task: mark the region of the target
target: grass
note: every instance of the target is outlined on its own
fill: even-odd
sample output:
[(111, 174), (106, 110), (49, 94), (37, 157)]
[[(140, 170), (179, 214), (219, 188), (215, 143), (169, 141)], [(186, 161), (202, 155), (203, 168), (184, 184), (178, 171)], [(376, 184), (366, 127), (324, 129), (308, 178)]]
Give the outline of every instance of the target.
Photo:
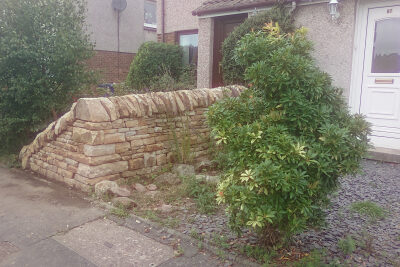
[(374, 222), (378, 220), (383, 219), (386, 217), (387, 211), (383, 208), (375, 203), (371, 201), (363, 201), (361, 202), (356, 202), (352, 203), (350, 209), (351, 211), (359, 213), (361, 215), (367, 216), (370, 220)]
[(121, 218), (125, 218), (129, 217), (130, 214), (128, 210), (122, 205), (117, 205), (115, 208), (111, 209), (110, 213), (113, 215), (114, 215)]
[(193, 198), (199, 211), (205, 214), (210, 214), (214, 213), (217, 208), (216, 197), (216, 189), (215, 185), (209, 184), (205, 182), (197, 180), (195, 177), (187, 177), (183, 179), (186, 186), (186, 192), (188, 196)]
[(176, 228), (179, 226), (180, 222), (178, 218), (170, 217), (163, 218), (162, 216), (154, 211), (150, 210), (145, 210), (147, 211), (138, 212), (141, 216), (153, 222), (155, 222), (161, 225), (162, 226), (170, 228)]
[(346, 255), (350, 255), (351, 254), (356, 250), (356, 241), (350, 236), (346, 236), (346, 237), (338, 241), (338, 246), (341, 251)]
[(229, 240), (223, 235), (214, 234), (212, 240), (216, 246), (221, 248), (226, 249), (230, 248), (230, 244), (227, 241)]

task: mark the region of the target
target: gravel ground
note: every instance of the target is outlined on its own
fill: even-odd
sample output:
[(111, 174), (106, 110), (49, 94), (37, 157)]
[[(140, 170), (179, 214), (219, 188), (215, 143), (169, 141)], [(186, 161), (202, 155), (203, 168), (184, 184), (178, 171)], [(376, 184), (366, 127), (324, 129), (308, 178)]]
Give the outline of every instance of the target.
[[(311, 230), (294, 237), (293, 246), (302, 251), (311, 251), (315, 249), (322, 249), (326, 251), (326, 262), (335, 262), (346, 263), (352, 266), (400, 266), (400, 164), (383, 163), (367, 160), (362, 162), (363, 170), (361, 174), (342, 178), (340, 189), (331, 198), (332, 203), (327, 211), (327, 226), (319, 230)], [(244, 235), (238, 239), (227, 227), (227, 218), (223, 212), (212, 215), (191, 215), (182, 219), (182, 223), (178, 230), (192, 236), (196, 233), (212, 240), (216, 236), (226, 236), (226, 242), (232, 246), (236, 244), (257, 244), (257, 238), (250, 232), (246, 231)], [(385, 218), (374, 222), (367, 217), (358, 214), (350, 209), (351, 203), (360, 201), (370, 201), (374, 202), (386, 210), (387, 214)], [(350, 235), (356, 242), (356, 250), (349, 255), (345, 255), (338, 245), (338, 241)]]

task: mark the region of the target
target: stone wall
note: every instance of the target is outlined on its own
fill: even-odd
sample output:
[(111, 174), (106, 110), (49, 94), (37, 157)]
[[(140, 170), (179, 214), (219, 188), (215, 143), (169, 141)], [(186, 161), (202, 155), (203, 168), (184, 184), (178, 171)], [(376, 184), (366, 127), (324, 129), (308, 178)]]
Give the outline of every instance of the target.
[(39, 134), (32, 143), (21, 150), (20, 157), (24, 169), (29, 169), (48, 178), (57, 180), (86, 191), (99, 181), (148, 175), (173, 161), (183, 139), (190, 140), (190, 154), (195, 160), (207, 156), (209, 141), (209, 130), (206, 124), (205, 112), (210, 105), (225, 97), (236, 97), (243, 91), (244, 87), (232, 86), (231, 87), (211, 89), (200, 89), (161, 93), (153, 93), (138, 95), (129, 95), (120, 97), (79, 99), (65, 115), (48, 126), (45, 131)]

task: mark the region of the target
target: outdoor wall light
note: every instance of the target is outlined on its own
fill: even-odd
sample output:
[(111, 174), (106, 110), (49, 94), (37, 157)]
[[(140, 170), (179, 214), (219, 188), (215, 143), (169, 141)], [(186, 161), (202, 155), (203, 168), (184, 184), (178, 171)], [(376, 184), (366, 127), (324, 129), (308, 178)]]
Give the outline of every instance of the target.
[(339, 10), (338, 6), (339, 4), (338, 0), (330, 0), (330, 2), (328, 4), (329, 12), (331, 16), (333, 21), (336, 21), (340, 16)]

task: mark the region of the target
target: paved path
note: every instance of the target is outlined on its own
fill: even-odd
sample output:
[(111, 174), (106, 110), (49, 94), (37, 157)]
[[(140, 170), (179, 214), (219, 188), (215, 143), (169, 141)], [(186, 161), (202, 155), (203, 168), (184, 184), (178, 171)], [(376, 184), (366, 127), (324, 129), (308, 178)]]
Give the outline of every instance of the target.
[(220, 264), (209, 256), (196, 251), (178, 258), (174, 257), (174, 251), (172, 247), (157, 240), (146, 236), (130, 228), (122, 226), (111, 220), (105, 218), (105, 213), (102, 209), (94, 207), (90, 202), (84, 200), (83, 195), (67, 188), (62, 185), (36, 178), (29, 174), (18, 170), (11, 170), (0, 167), (0, 266), (44, 266), (48, 267), (71, 266), (207, 266), (216, 266)]

